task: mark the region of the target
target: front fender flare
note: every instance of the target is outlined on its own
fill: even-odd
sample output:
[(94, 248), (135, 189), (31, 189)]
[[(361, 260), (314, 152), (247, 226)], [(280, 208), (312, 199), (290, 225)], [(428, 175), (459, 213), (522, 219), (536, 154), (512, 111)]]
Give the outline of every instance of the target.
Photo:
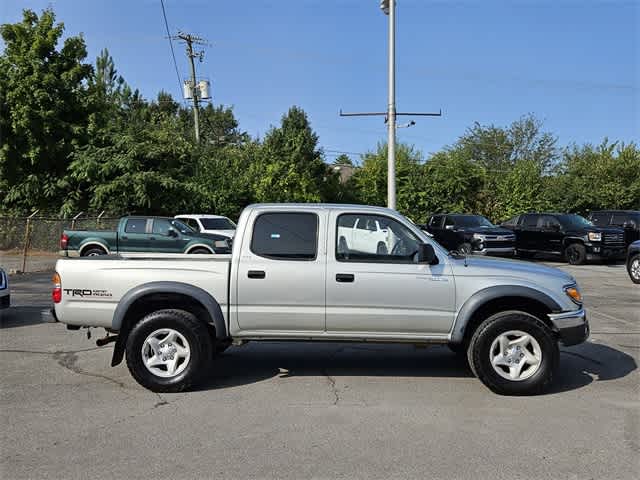
[(489, 301), (504, 297), (521, 297), (526, 298), (540, 302), (553, 312), (558, 312), (562, 311), (562, 307), (547, 294), (530, 287), (514, 285), (500, 285), (486, 288), (475, 293), (464, 303), (457, 315), (451, 333), (451, 343), (459, 343), (463, 341), (466, 328), (474, 313), (485, 304)]
[(136, 301), (148, 295), (160, 293), (175, 293), (184, 295), (192, 298), (205, 307), (216, 330), (216, 338), (221, 339), (228, 337), (227, 330), (222, 310), (216, 299), (203, 289), (192, 285), (179, 282), (158, 281), (142, 284), (128, 291), (119, 302), (113, 316), (112, 325), (113, 329), (119, 331), (115, 346), (111, 365), (116, 366), (122, 361), (128, 335), (131, 328), (130, 322), (125, 322), (126, 313)]

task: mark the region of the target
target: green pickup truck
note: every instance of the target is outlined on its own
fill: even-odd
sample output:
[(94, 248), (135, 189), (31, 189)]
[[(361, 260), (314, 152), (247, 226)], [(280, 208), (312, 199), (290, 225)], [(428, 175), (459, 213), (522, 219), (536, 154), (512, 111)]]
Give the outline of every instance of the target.
[(67, 257), (82, 257), (112, 254), (119, 254), (125, 256), (147, 256), (152, 253), (156, 256), (160, 254), (223, 254), (230, 253), (231, 249), (228, 237), (212, 234), (199, 233), (179, 220), (167, 217), (126, 216), (120, 219), (117, 231), (99, 230), (94, 231), (84, 230), (66, 230), (62, 233), (60, 241), (61, 255)]

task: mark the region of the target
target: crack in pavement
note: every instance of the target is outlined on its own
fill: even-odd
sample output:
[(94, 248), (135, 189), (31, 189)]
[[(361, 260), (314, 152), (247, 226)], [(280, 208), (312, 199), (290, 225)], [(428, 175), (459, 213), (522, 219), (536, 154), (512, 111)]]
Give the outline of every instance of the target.
[(330, 375), (328, 373), (326, 370), (321, 371), (326, 378), (329, 384), (331, 389), (334, 396), (334, 398), (333, 405), (337, 405), (340, 399), (339, 392), (336, 386), (336, 382), (334, 378)]
[(78, 358), (76, 352), (54, 352), (53, 357), (61, 367), (80, 375), (103, 379), (113, 383), (120, 387), (121, 389), (126, 390), (126, 385), (122, 382), (105, 375), (96, 373), (92, 373), (82, 369), (76, 365)]

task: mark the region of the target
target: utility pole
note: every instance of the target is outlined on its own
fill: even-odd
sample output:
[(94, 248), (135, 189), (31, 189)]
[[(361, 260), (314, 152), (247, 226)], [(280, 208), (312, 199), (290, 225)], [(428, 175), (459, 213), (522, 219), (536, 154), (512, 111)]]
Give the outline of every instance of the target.
[[(395, 16), (396, 0), (381, 0), (380, 7), (385, 14), (389, 16), (388, 47), (388, 101), (387, 112), (344, 113), (340, 110), (340, 116), (384, 116), (387, 124), (388, 132), (388, 152), (387, 193), (387, 203), (389, 209), (396, 209), (396, 189), (395, 166), (396, 134), (396, 122), (397, 116), (442, 116), (441, 110), (437, 113), (400, 113), (396, 111), (395, 90)], [(416, 124), (412, 121), (407, 126)]]
[(196, 80), (196, 73), (194, 59), (197, 56), (202, 63), (204, 52), (205, 51), (195, 52), (192, 45), (206, 45), (206, 42), (202, 38), (189, 34), (179, 32), (177, 36), (172, 38), (182, 40), (186, 45), (187, 55), (190, 61), (191, 73), (191, 86), (192, 90), (195, 136), (196, 143), (199, 143), (200, 134), (199, 123), (199, 110), (198, 112), (199, 90)]

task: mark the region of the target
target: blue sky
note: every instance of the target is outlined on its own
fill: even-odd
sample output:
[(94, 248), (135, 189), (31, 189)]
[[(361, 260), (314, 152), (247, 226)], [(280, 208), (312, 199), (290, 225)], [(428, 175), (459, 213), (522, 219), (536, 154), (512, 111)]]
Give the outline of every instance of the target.
[[(599, 142), (604, 138), (640, 141), (640, 1), (534, 0), (398, 0), (397, 55), (397, 111), (443, 111), (443, 118), (415, 118), (417, 125), (398, 131), (399, 140), (410, 143), (427, 154), (454, 142), (474, 121), (505, 125), (529, 112), (545, 121), (545, 127), (559, 136), (561, 144)], [(203, 63), (197, 65), (199, 75), (211, 79), (214, 102), (232, 106), (243, 130), (262, 136), (293, 103), (306, 110), (330, 161), (335, 151), (366, 152), (387, 137), (383, 118), (339, 118), (338, 111), (385, 111), (387, 94), (387, 19), (379, 9), (378, 0), (164, 0), (172, 34), (179, 29), (202, 36), (210, 42)], [(18, 22), (22, 8), (42, 9), (51, 5), (69, 34), (84, 33), (91, 62), (102, 48), (108, 48), (120, 73), (146, 97), (154, 97), (161, 88), (180, 96), (161, 11), (160, 0), (107, 1), (53, 0), (3, 0), (0, 6), (0, 22)], [(183, 47), (174, 44), (181, 77), (189, 71)]]

